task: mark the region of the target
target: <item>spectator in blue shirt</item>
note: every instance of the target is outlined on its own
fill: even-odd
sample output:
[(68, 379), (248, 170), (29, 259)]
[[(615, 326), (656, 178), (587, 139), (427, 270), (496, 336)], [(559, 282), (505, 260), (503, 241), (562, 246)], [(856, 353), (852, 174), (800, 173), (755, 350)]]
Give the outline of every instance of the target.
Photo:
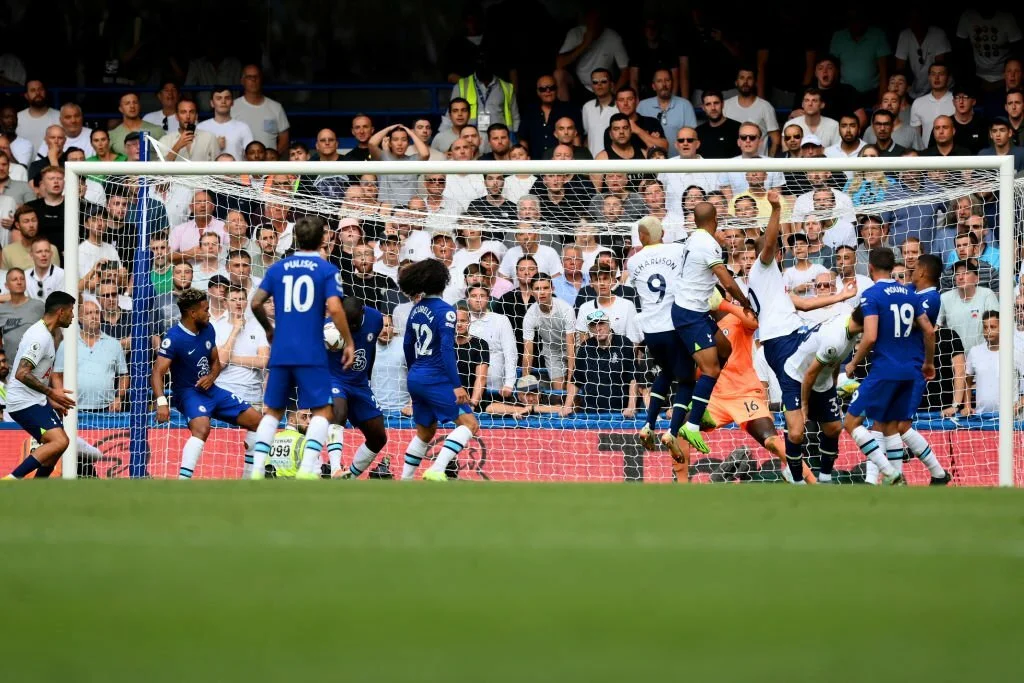
[(1004, 116), (999, 116), (992, 119), (989, 125), (989, 135), (992, 145), (977, 152), (979, 156), (1006, 155), (1012, 155), (1014, 159), (1014, 168), (1016, 172), (1024, 171), (1024, 148), (1012, 145), (1012, 132), (1010, 123), (1008, 118)]
[[(660, 122), (665, 138), (670, 141), (674, 141), (679, 130), (685, 127), (696, 128), (697, 123), (693, 105), (687, 100), (672, 94), (674, 84), (671, 71), (665, 67), (654, 71), (652, 86), (656, 96), (642, 100), (637, 107), (637, 114), (656, 119)], [(678, 156), (674, 145), (669, 145), (668, 151), (670, 156)]]

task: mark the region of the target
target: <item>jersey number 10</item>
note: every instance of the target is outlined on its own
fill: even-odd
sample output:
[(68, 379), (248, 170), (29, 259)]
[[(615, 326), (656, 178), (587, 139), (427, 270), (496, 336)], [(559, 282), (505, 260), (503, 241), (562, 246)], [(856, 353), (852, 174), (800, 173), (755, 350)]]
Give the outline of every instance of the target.
[(296, 311), (302, 313), (311, 309), (314, 299), (315, 290), (312, 277), (308, 275), (302, 275), (297, 278), (292, 275), (286, 275), (281, 278), (284, 286), (284, 297), (283, 308), (284, 312)]

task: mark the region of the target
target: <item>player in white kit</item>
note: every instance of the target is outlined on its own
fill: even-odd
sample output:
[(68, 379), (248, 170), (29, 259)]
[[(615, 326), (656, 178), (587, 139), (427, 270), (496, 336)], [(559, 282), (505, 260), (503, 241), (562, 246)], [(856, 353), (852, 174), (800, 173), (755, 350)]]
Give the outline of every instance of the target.
[[(787, 463), (796, 483), (803, 481), (802, 466), (802, 448), (806, 420), (802, 409), (800, 381), (789, 376), (785, 369), (786, 362), (794, 355), (811, 331), (797, 313), (797, 305), (786, 291), (778, 261), (781, 208), (780, 195), (776, 190), (766, 194), (772, 210), (757, 258), (751, 268), (748, 279), (748, 294), (755, 313), (765, 315), (759, 318), (759, 340), (764, 350), (766, 360), (779, 381), (783, 396), (782, 405), (787, 427), (786, 452)], [(801, 310), (811, 310), (836, 303), (856, 295), (856, 289), (848, 286), (837, 294), (809, 299), (798, 299)], [(827, 448), (823, 442), (822, 451)]]
[(831, 484), (834, 464), (838, 456), (838, 442), (842, 427), (842, 414), (837, 393), (837, 378), (842, 362), (851, 355), (863, 330), (863, 311), (858, 307), (849, 315), (840, 317), (824, 323), (801, 343), (797, 350), (785, 363), (785, 372), (789, 378), (801, 383), (801, 403), (807, 419), (818, 422), (821, 429), (820, 446), (821, 462), (818, 483)]
[(688, 464), (676, 444), (675, 433), (682, 421), (693, 390), (693, 361), (682, 347), (676, 334), (672, 318), (673, 284), (682, 277), (683, 264), (686, 259), (686, 247), (678, 243), (662, 244), (663, 228), (660, 218), (648, 216), (638, 221), (637, 230), (642, 249), (628, 259), (629, 284), (635, 288), (640, 299), (640, 310), (637, 321), (644, 335), (644, 342), (650, 356), (661, 370), (652, 385), (646, 425), (640, 431), (640, 441), (648, 448), (653, 448), (655, 424), (664, 405), (673, 381), (679, 383), (673, 404), (673, 429), (662, 436), (662, 442), (672, 453), (677, 476), (688, 477)]
[(750, 302), (725, 265), (717, 235), (717, 218), (714, 204), (701, 202), (694, 207), (694, 220), (697, 228), (688, 238), (681, 276), (671, 283), (671, 292), (673, 296), (672, 321), (685, 352), (691, 355), (702, 374), (693, 387), (691, 409), (686, 421), (677, 434), (703, 453), (710, 452), (700, 431), (700, 425), (722, 366), (731, 353), (731, 347), (710, 313), (709, 302), (716, 285), (720, 282), (725, 289), (743, 309), (751, 310)]

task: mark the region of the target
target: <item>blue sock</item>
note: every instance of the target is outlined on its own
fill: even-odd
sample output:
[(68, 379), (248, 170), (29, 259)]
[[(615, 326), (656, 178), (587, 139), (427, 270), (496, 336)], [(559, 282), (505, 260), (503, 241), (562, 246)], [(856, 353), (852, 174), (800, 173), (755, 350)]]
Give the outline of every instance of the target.
[(693, 386), (685, 383), (678, 383), (677, 390), (673, 402), (673, 415), (671, 421), (671, 434), (676, 435), (686, 418), (687, 414), (687, 407), (692, 398)]
[(699, 427), (718, 378), (706, 375), (702, 375), (698, 380), (693, 388), (692, 401), (692, 408), (687, 419), (688, 423)]
[(651, 388), (648, 410), (647, 421), (648, 426), (653, 430), (660, 415), (661, 411), (665, 404), (668, 393), (671, 387), (671, 379), (667, 376), (663, 374), (659, 374), (654, 381)]
[(11, 474), (17, 479), (21, 479), (40, 468), (42, 466), (34, 456), (30, 455), (19, 464)]
[(787, 463), (794, 481), (803, 481), (802, 462), (802, 444), (795, 444), (787, 438), (785, 441), (785, 448)]

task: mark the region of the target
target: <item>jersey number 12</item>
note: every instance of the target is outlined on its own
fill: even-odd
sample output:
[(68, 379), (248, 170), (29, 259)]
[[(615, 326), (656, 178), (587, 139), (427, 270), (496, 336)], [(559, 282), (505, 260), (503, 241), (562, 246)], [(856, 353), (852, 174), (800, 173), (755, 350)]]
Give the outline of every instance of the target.
[(415, 338), (414, 350), (417, 357), (432, 355), (431, 345), (432, 341), (433, 333), (429, 325), (420, 323), (413, 323), (413, 327)]

